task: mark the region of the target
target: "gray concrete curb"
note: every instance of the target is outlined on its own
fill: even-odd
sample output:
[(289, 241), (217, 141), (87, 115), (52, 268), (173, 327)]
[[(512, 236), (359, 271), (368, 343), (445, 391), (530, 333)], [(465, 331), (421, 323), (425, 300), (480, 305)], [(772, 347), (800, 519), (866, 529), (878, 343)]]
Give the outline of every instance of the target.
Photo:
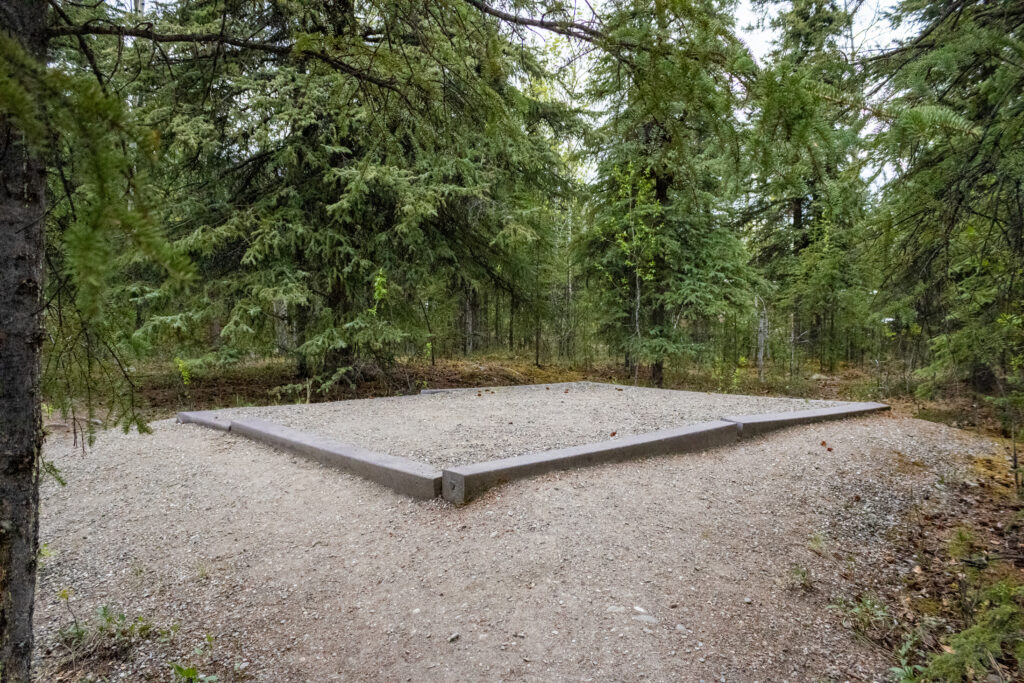
[(723, 417), (722, 420), (739, 424), (740, 438), (748, 438), (781, 428), (862, 415), (874, 412), (890, 410), (890, 406), (880, 403), (864, 402), (862, 403), (850, 403), (841, 406), (801, 411)]
[[(717, 421), (641, 434), (615, 440), (535, 453), (493, 461), (472, 464), (440, 471), (426, 464), (341, 443), (276, 424), (254, 419), (230, 420), (213, 410), (178, 412), (178, 421), (236, 433), (266, 444), (278, 447), (369, 479), (405, 495), (427, 499), (442, 496), (455, 504), (464, 504), (494, 485), (554, 471), (653, 456), (706, 450), (787, 427), (850, 417), (888, 410), (889, 406), (879, 403), (863, 402), (810, 410), (724, 417)], [(422, 390), (421, 394), (478, 390), (471, 388)], [(549, 384), (554, 387), (564, 384), (596, 384), (591, 382)]]
[(434, 498), (440, 494), (442, 477), (441, 472), (428, 465), (403, 458), (374, 452), (354, 446), (338, 443), (331, 440), (272, 423), (254, 419), (232, 421), (230, 431), (269, 445), (275, 446), (318, 461), (326, 465), (345, 470), (376, 482), (405, 495), (418, 498)]
[(179, 423), (190, 423), (227, 432), (230, 428), (231, 421), (218, 415), (218, 411), (209, 410), (207, 411), (200, 411), (180, 412), (175, 415)]
[(442, 496), (455, 504), (464, 504), (487, 489), (497, 484), (554, 471), (649, 456), (705, 450), (738, 441), (739, 426), (734, 422), (716, 421), (686, 427), (662, 430), (609, 441), (535, 453), (499, 460), (479, 463), (443, 470)]

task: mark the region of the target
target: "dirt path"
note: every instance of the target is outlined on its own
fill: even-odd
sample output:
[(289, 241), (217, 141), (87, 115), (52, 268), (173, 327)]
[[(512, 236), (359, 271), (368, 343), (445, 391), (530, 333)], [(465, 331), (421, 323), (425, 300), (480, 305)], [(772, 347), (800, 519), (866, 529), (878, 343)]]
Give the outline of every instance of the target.
[[(922, 497), (946, 495), (943, 483), (964, 476), (969, 455), (991, 451), (991, 443), (958, 430), (916, 420), (877, 417), (791, 429), (731, 448), (556, 474), (494, 490), (465, 508), (404, 499), (379, 486), (223, 433), (167, 422), (156, 423), (153, 437), (106, 433), (86, 456), (55, 436), (45, 451), (69, 480), (66, 488), (45, 483), (41, 534), (49, 549), (38, 590), (39, 667), (45, 680), (76, 680), (83, 671), (106, 672), (112, 680), (171, 680), (171, 661), (227, 681), (439, 680), (626, 680), (735, 681), (882, 680), (890, 663), (885, 653), (857, 638), (829, 604), (850, 593), (845, 576), (871, 566), (881, 586), (914, 568), (890, 549), (885, 536)], [(118, 658), (69, 662), (55, 632), (72, 621), (58, 591), (71, 589), (70, 605), (82, 623), (103, 604), (161, 626), (181, 625), (173, 637), (144, 639)], [(794, 588), (794, 566), (814, 582), (811, 591)]]

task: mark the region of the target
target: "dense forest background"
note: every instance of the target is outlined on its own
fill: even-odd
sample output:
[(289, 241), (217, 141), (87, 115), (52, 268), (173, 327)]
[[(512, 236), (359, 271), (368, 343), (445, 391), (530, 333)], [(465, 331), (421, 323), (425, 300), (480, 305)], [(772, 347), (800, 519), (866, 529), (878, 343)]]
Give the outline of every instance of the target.
[[(522, 0), (119, 0), (5, 0), (0, 3), (0, 589), (0, 680), (29, 680), (38, 538), (39, 477), (59, 472), (42, 457), (43, 415), (58, 410), (87, 432), (114, 423), (144, 431), (159, 389), (174, 385), (163, 407), (197, 404), (196, 379), (231, 390), (200, 399), (206, 404), (337, 399), (371, 382), (379, 393), (415, 391), (440, 377), (426, 370), (466, 359), (663, 386), (806, 395), (809, 384), (847, 375), (844, 398), (961, 396), (954, 410), (985, 409), (1000, 421), (1019, 494), (1017, 450), (1024, 396), (1024, 5), (1018, 0), (903, 0), (877, 7), (860, 0), (754, 0), (752, 10), (774, 42), (756, 54), (744, 43), (739, 4), (725, 0), (606, 0), (602, 3)], [(1007, 638), (968, 628), (978, 648), (948, 648), (935, 662), (975, 673), (989, 664), (961, 661), (964, 652), (1000, 653), (1004, 640), (1024, 662), (1017, 587), (986, 623)], [(891, 44), (864, 42), (863, 24), (872, 14)]]
[(115, 397), (114, 417), (133, 422), (138, 408), (133, 391), (149, 367), (172, 368), (185, 385), (194, 374), (268, 358), (286, 361), (277, 400), (315, 400), (411, 364), (500, 353), (545, 365), (618, 368), (622, 377), (659, 386), (700, 377), (725, 390), (758, 382), (794, 394), (811, 374), (858, 368), (864, 396), (968, 390), (993, 397), (1015, 429), (1024, 347), (1022, 268), (1024, 261), (1023, 145), (1024, 13), (1019, 3), (905, 0), (884, 17), (904, 38), (883, 49), (866, 49), (853, 17), (874, 8), (833, 0), (762, 1), (753, 6), (775, 41), (758, 59), (741, 40), (733, 2), (617, 0), (596, 7), (488, 5), (472, 1), (204, 2), (52, 3), (49, 80), (33, 83), (5, 48), (4, 108), (31, 107), (20, 87), (46, 101), (45, 112), (21, 112), (49, 127), (48, 302), (45, 385), (50, 406), (70, 408), (91, 394)]

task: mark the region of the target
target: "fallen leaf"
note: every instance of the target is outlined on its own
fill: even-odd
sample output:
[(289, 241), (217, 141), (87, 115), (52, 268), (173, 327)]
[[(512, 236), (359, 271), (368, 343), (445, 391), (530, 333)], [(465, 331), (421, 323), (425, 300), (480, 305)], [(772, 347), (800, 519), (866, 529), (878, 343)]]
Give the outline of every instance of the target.
[(833, 451), (832, 447), (827, 447), (827, 452), (831, 452)]
[(820, 445), (823, 447), (825, 447), (827, 445), (826, 441), (822, 440)]
[(616, 436), (617, 432), (618, 431), (612, 431), (610, 435), (612, 437)]

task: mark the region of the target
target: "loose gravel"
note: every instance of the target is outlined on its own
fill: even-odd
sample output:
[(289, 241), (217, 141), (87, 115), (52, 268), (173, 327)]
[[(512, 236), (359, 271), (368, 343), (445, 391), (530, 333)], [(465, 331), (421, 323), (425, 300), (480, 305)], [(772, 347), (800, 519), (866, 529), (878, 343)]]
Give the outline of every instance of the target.
[(455, 390), (442, 393), (313, 404), (229, 409), (220, 412), (232, 418), (258, 418), (390, 455), (401, 456), (443, 468), (614, 439), (658, 430), (716, 420), (726, 415), (755, 414), (801, 410), (834, 406), (840, 402), (693, 392), (581, 382), (575, 383)]
[[(44, 481), (40, 532), (47, 549), (38, 584), (36, 620), (39, 681), (82, 681), (86, 669), (60, 676), (58, 629), (72, 624), (69, 607), (82, 622), (104, 605), (158, 625), (180, 625), (170, 642), (145, 641), (110, 664), (107, 680), (171, 681), (173, 661), (219, 677), (221, 682), (393, 681), (888, 681), (889, 654), (858, 637), (829, 605), (860, 590), (846, 579), (852, 565), (897, 578), (914, 570), (912, 551), (893, 547), (891, 530), (925, 499), (952, 495), (951, 483), (970, 475), (971, 456), (992, 452), (993, 442), (946, 426), (883, 415), (792, 428), (714, 451), (633, 461), (549, 475), (491, 490), (468, 506), (410, 500), (376, 484), (228, 433), (166, 421), (155, 423), (152, 436), (104, 432), (86, 454), (61, 435), (50, 437), (43, 452), (63, 471), (67, 487)], [(814, 584), (809, 592), (791, 587), (793, 567), (803, 567)], [(442, 398), (473, 403), (474, 396)]]

